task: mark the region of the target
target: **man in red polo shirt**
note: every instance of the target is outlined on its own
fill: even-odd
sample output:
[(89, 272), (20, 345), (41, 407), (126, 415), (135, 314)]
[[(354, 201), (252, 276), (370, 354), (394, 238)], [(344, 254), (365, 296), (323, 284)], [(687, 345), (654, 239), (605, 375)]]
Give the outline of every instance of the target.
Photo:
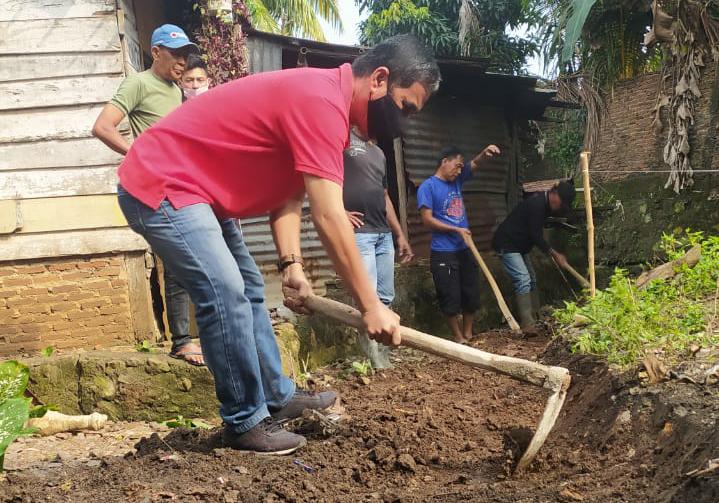
[[(120, 168), (119, 203), (131, 227), (144, 237), (188, 292), (195, 304), (203, 354), (214, 377), (223, 420), (225, 445), (242, 450), (276, 454), (288, 454), (305, 444), (305, 438), (279, 428), (277, 422), (300, 416), (304, 409), (326, 409), (337, 397), (332, 391), (314, 394), (296, 390), (293, 382), (282, 374), (279, 353), (264, 300), (264, 281), (237, 227), (226, 219), (269, 214), (283, 285), (298, 289), (302, 297), (311, 294), (300, 254), (301, 201), (308, 195), (313, 220), (330, 258), (358, 304), (369, 336), (381, 342), (396, 345), (400, 342), (398, 316), (381, 303), (365, 272), (342, 201), (343, 151), (348, 143), (350, 125), (367, 137), (388, 138), (399, 136), (404, 117), (419, 111), (439, 85), (440, 73), (432, 54), (413, 37), (406, 34), (389, 39), (337, 69), (305, 68), (258, 74), (221, 85), (188, 102), (138, 137)], [(285, 300), (287, 306), (299, 312), (306, 312), (300, 301)]]

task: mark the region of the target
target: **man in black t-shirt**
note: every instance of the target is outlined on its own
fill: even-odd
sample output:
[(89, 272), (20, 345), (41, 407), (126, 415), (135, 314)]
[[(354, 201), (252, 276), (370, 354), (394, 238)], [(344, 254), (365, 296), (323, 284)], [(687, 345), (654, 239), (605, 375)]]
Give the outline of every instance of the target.
[(535, 322), (535, 314), (540, 307), (535, 274), (528, 254), (535, 245), (546, 254), (551, 255), (562, 268), (566, 263), (566, 257), (549, 246), (543, 235), (543, 228), (546, 217), (567, 212), (570, 208), (575, 196), (574, 184), (563, 180), (549, 191), (532, 196), (518, 204), (496, 230), (492, 244), (494, 250), (499, 254), (505, 270), (510, 277), (514, 287), (520, 324), (523, 329), (532, 327)]
[[(412, 250), (403, 232), (387, 190), (386, 159), (381, 149), (371, 141), (365, 140), (352, 131), (350, 135), (350, 147), (344, 151), (344, 173), (343, 198), (346, 211), (355, 231), (355, 239), (371, 281), (374, 281), (378, 296), (385, 305), (389, 306), (394, 298), (394, 257), (395, 253), (392, 236), (395, 235), (402, 263), (409, 262), (413, 256)], [(373, 365), (376, 369), (390, 367), (388, 347), (379, 345), (364, 334), (360, 334), (360, 344)]]

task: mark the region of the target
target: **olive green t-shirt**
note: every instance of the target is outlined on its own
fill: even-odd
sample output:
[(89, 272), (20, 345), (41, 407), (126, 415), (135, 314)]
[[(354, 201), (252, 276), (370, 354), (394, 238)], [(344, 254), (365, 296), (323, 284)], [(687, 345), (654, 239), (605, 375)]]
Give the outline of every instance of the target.
[(174, 83), (169, 82), (157, 76), (150, 69), (142, 72), (130, 75), (123, 81), (110, 101), (127, 115), (133, 135), (136, 138), (149, 127), (182, 104), (182, 93), (179, 87)]

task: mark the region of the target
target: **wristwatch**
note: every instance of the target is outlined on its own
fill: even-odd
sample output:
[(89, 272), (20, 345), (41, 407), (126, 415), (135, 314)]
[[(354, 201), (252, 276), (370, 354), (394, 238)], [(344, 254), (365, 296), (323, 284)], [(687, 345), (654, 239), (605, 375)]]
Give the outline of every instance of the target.
[(304, 269), (304, 263), (302, 257), (298, 255), (291, 254), (286, 256), (281, 257), (277, 263), (278, 271), (281, 272), (283, 271), (292, 264), (299, 263)]

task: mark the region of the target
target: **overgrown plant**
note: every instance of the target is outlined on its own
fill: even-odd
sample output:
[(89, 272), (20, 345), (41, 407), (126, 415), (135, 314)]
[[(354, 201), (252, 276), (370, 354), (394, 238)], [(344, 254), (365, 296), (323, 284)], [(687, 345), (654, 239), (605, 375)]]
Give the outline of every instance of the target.
[(232, 0), (232, 18), (228, 19), (222, 11), (215, 11), (210, 8), (211, 0), (199, 0), (192, 5), (198, 26), (194, 32), (194, 37), (201, 47), (208, 66), (208, 75), (216, 85), (247, 75), (248, 71), (245, 41), (245, 25), (249, 23), (250, 14), (244, 2), (236, 0)]
[[(666, 185), (677, 193), (693, 184), (691, 132), (695, 119), (695, 110), (701, 97), (700, 82), (704, 68), (710, 57), (719, 62), (719, 0), (555, 0), (542, 0), (537, 3), (545, 18), (538, 31), (545, 61), (558, 63), (559, 74), (580, 74), (595, 87), (604, 92), (610, 92), (618, 81), (661, 70), (660, 88), (654, 112), (657, 132), (662, 129), (662, 110), (666, 109), (666, 142), (662, 157), (671, 170)], [(588, 120), (587, 130), (592, 129), (592, 121)], [(585, 148), (592, 150), (586, 141)]]
[(0, 363), (0, 472), (2, 469), (6, 450), (13, 441), (18, 437), (32, 433), (34, 431), (23, 426), (30, 416), (31, 399), (23, 397), (27, 387), (29, 376), (28, 367), (16, 361), (11, 360)]
[[(567, 302), (564, 308), (555, 311), (555, 316), (570, 335), (573, 350), (585, 353), (605, 356), (610, 363), (626, 366), (635, 363), (650, 349), (661, 349), (669, 359), (686, 353), (692, 345), (707, 345), (719, 343), (719, 338), (710, 330), (706, 330), (707, 318), (706, 298), (715, 295), (719, 267), (719, 236), (704, 237), (701, 232), (688, 232), (682, 237), (663, 235), (660, 247), (669, 262), (678, 258), (694, 245), (701, 245), (701, 258), (694, 267), (683, 265), (679, 267), (678, 274), (672, 280), (655, 280), (643, 289), (638, 289), (625, 270), (616, 269), (608, 288), (597, 292), (596, 297), (589, 299), (582, 306), (575, 302)], [(578, 323), (585, 325), (578, 329), (571, 328)]]
[(577, 160), (584, 144), (585, 114), (584, 110), (562, 110), (555, 113), (562, 122), (558, 123), (549, 123), (555, 127), (546, 128), (543, 132), (545, 136), (544, 154), (546, 159), (550, 162), (553, 168), (552, 172), (565, 178), (573, 177), (577, 167)]

